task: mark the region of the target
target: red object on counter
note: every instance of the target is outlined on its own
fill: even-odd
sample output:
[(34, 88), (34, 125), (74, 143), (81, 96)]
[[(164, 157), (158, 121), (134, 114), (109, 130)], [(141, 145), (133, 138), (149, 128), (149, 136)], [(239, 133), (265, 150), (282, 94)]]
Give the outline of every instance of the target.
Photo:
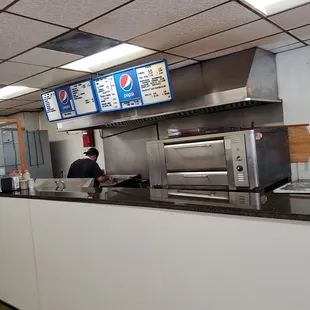
[(94, 147), (95, 145), (94, 135), (94, 131), (92, 130), (86, 130), (82, 132), (83, 138), (83, 147), (86, 148)]

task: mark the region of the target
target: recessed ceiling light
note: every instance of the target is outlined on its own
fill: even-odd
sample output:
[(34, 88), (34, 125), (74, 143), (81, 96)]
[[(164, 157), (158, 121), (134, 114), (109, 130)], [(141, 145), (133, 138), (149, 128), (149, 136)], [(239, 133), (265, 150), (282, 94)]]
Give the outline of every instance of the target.
[(291, 9), (300, 5), (306, 4), (310, 2), (309, 0), (241, 0), (245, 3), (249, 4), (254, 8), (258, 10), (264, 14), (269, 16), (280, 12), (289, 9)]
[(134, 45), (128, 44), (122, 44), (95, 54), (73, 62), (63, 66), (60, 68), (73, 70), (77, 71), (95, 72), (133, 60), (155, 53), (155, 51), (139, 47)]
[(18, 96), (24, 95), (35, 91), (39, 90), (39, 88), (33, 88), (22, 86), (7, 86), (0, 89), (0, 100), (5, 100), (14, 98)]

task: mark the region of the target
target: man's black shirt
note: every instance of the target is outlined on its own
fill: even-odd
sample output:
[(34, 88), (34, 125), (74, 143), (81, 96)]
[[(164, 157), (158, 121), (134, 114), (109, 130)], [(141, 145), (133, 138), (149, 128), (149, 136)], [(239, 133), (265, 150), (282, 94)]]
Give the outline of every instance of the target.
[(100, 177), (104, 175), (102, 171), (96, 161), (91, 160), (87, 158), (83, 159), (79, 159), (72, 163), (69, 170), (68, 174), (68, 178), (94, 178), (95, 180), (94, 186), (97, 187), (99, 186), (99, 182), (96, 180)]

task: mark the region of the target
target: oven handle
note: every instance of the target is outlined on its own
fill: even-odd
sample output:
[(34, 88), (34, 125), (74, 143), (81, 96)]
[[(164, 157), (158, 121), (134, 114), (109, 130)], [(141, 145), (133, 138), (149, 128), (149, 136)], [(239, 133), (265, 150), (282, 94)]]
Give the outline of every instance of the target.
[(227, 172), (210, 172), (208, 173), (200, 173), (196, 174), (192, 173), (185, 174), (181, 174), (183, 178), (207, 178), (214, 175), (227, 175)]
[(229, 198), (218, 196), (217, 196), (214, 194), (207, 195), (207, 194), (193, 194), (178, 192), (168, 192), (168, 195), (173, 196), (185, 197), (194, 198), (198, 198), (213, 199), (229, 201)]
[(165, 145), (165, 148), (181, 149), (186, 148), (206, 147), (212, 147), (212, 145), (217, 144), (223, 144), (223, 142), (222, 140), (219, 140), (215, 141), (202, 142), (194, 143), (189, 143), (170, 145)]
[(207, 178), (210, 176), (207, 174), (203, 174), (199, 175), (182, 175), (183, 178)]

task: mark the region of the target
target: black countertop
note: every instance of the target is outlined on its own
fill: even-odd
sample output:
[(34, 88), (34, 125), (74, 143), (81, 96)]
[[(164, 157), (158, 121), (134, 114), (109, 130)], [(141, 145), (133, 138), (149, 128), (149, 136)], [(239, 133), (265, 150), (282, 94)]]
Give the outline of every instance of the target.
[(175, 191), (160, 189), (109, 188), (102, 188), (78, 192), (69, 192), (25, 191), (13, 193), (0, 193), (0, 197), (20, 198), (75, 202), (102, 204), (119, 205), (176, 210), (195, 212), (201, 212), (255, 217), (305, 221), (310, 221), (310, 196), (302, 195), (270, 194), (239, 192), (218, 192), (212, 191), (199, 193), (203, 196), (198, 198), (180, 197), (174, 195), (184, 194), (184, 191)]

